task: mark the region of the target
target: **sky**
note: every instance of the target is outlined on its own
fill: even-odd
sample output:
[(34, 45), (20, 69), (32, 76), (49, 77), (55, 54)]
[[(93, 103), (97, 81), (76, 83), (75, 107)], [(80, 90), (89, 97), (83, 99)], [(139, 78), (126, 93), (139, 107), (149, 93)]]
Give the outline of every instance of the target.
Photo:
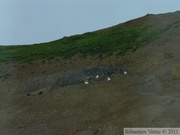
[(125, 22), (129, 20), (143, 16), (147, 14), (157, 14), (170, 12), (174, 12), (180, 10), (180, 0), (0, 0), (0, 45), (22, 45), (39, 43), (53, 41), (64, 37), (65, 36), (69, 36), (77, 34), (81, 34), (97, 30), (115, 25), (121, 23)]

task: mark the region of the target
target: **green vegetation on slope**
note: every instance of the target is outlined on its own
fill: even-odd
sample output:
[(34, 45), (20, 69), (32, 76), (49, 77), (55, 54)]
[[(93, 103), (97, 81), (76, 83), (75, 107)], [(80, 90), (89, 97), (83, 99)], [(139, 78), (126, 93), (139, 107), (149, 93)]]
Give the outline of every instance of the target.
[(34, 60), (43, 59), (51, 59), (57, 56), (60, 56), (65, 58), (69, 58), (77, 54), (79, 54), (83, 57), (85, 57), (89, 55), (95, 55), (102, 58), (102, 57), (106, 57), (112, 55), (112, 54), (123, 55), (128, 51), (130, 50), (134, 51), (135, 50), (141, 46), (157, 39), (166, 31), (170, 29), (173, 26), (169, 26), (166, 28), (149, 33), (147, 33), (147, 30), (153, 26), (147, 25), (149, 26), (138, 26), (134, 27), (119, 25), (117, 26), (112, 28), (106, 31), (102, 32), (95, 32), (87, 33), (80, 35), (76, 35), (69, 37), (65, 37), (59, 40), (53, 41), (52, 42), (33, 45), (17, 46), (0, 46), (0, 63), (8, 62), (11, 61), (15, 62), (17, 61), (21, 61), (25, 62)]

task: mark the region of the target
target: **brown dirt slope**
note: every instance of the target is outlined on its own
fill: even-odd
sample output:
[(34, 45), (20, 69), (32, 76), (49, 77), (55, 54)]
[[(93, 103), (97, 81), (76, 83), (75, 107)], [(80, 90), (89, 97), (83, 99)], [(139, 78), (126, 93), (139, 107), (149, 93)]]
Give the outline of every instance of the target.
[[(89, 57), (85, 59), (81, 59), (77, 56), (67, 60), (58, 57), (51, 60), (40, 60), (27, 63), (18, 63), (0, 64), (0, 134), (3, 135), (118, 135), (123, 134), (123, 127), (179, 127), (180, 123), (180, 37), (180, 28), (177, 24), (176, 27), (168, 30), (157, 40), (145, 45), (134, 52), (129, 52), (123, 56), (119, 57), (113, 56), (100, 60), (93, 57)], [(155, 25), (154, 30), (165, 27), (180, 21), (180, 12), (157, 15), (148, 15), (142, 18), (130, 21), (122, 25), (133, 25), (137, 23), (147, 23)], [(64, 82), (65, 86), (59, 85), (62, 80), (67, 77), (74, 83)], [(93, 72), (101, 74), (104, 78), (97, 81)], [(82, 79), (80, 83), (74, 84), (76, 76)], [(82, 82), (89, 79), (91, 84), (86, 85)], [(112, 81), (106, 80), (109, 75)], [(123, 75), (123, 71), (127, 71), (127, 75)], [(58, 87), (52, 87), (52, 84), (56, 86)], [(60, 75), (62, 78), (58, 80)], [(112, 72), (116, 70), (119, 72)]]

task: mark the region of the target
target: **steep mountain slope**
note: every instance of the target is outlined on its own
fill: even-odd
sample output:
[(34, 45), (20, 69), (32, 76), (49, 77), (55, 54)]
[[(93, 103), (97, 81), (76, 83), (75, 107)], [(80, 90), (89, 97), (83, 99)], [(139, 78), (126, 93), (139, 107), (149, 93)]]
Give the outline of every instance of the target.
[(94, 32), (91, 32), (80, 35), (76, 35), (69, 37), (65, 37), (62, 39), (46, 43), (36, 45), (16, 46), (10, 46), (12, 47), (6, 46), (7, 47), (0, 46), (1, 55), (0, 56), (0, 62), (17, 61), (29, 61), (41, 59), (52, 59), (55, 57), (61, 56), (67, 58), (69, 58), (79, 53), (83, 57), (90, 55), (96, 55), (100, 57), (104, 57), (112, 55), (112, 54), (123, 55), (129, 50), (134, 51), (141, 46), (158, 39), (165, 33), (169, 32), (170, 30), (178, 28), (180, 24), (179, 20), (179, 15), (178, 17), (179, 12), (177, 12), (172, 15), (170, 14), (155, 16), (157, 15), (147, 15), (141, 18), (130, 21), (123, 24), (120, 24), (116, 26)]
[[(180, 38), (180, 12), (171, 13), (156, 15), (148, 15), (119, 25), (89, 33), (64, 38), (53, 42), (36, 45), (24, 46), (0, 47), (0, 59), (1, 63), (0, 68), (0, 134), (7, 135), (21, 134), (26, 135), (34, 134), (41, 135), (96, 135), (100, 134), (107, 135), (116, 135), (123, 134), (123, 127), (179, 127), (180, 109), (179, 105), (180, 101)], [(87, 79), (90, 83), (87, 85), (83, 84)], [(97, 74), (101, 75), (99, 79), (94, 78)], [(111, 77), (111, 81), (107, 81), (107, 77)], [(127, 74), (123, 73), (127, 70)]]

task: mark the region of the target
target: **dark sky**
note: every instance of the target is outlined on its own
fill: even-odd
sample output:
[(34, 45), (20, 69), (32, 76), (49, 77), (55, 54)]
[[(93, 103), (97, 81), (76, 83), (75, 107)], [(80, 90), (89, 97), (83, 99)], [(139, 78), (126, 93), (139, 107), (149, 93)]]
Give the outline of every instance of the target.
[(58, 39), (63, 37), (92, 31), (112, 26), (132, 19), (143, 16), (149, 13), (157, 14), (161, 13), (174, 12), (180, 9), (180, 0), (0, 0), (0, 45), (10, 45), (31, 44), (50, 41)]

